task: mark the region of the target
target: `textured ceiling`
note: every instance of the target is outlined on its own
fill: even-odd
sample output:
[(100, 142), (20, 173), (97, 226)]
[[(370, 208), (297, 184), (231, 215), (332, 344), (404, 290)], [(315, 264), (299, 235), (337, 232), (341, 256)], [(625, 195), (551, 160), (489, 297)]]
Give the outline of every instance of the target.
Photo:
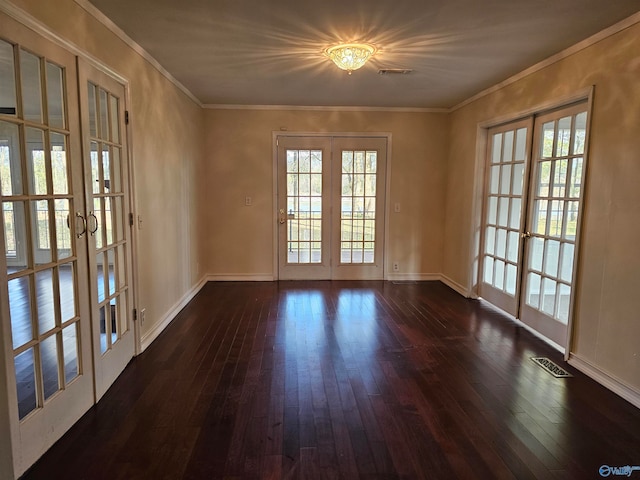
[[(449, 108), (485, 89), (639, 11), (640, 2), (635, 0), (326, 0), (315, 2), (295, 0), (90, 0), (93, 4), (140, 45), (204, 104), (398, 107)], [(350, 76), (333, 65), (323, 54), (323, 49), (335, 42), (364, 41), (374, 44), (379, 50), (370, 62)], [(407, 68), (415, 70), (409, 75), (378, 75), (379, 68)]]

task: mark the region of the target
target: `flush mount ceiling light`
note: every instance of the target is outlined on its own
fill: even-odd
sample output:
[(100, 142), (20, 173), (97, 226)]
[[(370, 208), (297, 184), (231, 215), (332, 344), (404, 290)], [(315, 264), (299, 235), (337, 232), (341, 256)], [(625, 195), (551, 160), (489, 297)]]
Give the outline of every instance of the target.
[(346, 70), (349, 75), (354, 71), (362, 67), (372, 55), (376, 52), (376, 48), (372, 45), (368, 44), (353, 43), (331, 46), (325, 50), (325, 54), (342, 70)]

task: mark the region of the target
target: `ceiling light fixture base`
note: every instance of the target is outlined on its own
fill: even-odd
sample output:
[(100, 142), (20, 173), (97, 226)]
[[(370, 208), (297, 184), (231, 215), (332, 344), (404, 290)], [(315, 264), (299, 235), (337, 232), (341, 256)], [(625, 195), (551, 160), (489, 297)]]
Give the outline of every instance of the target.
[(331, 59), (339, 68), (346, 71), (350, 75), (355, 70), (360, 68), (375, 54), (376, 50), (375, 46), (367, 43), (349, 43), (336, 45), (329, 47), (325, 50), (325, 55)]

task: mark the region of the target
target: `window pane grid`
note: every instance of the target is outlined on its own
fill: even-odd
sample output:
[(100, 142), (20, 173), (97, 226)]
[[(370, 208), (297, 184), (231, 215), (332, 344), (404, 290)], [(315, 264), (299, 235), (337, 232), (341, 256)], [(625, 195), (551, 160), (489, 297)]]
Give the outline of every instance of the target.
[(516, 296), (517, 264), (520, 254), (520, 234), (522, 211), (522, 200), (526, 154), (527, 128), (519, 128), (493, 134), (490, 142), (491, 150), (489, 157), (485, 218), (484, 241), (483, 282), (511, 296)]
[(322, 262), (322, 205), (323, 187), (322, 170), (323, 166), (322, 151), (306, 149), (286, 151), (287, 164), (286, 168), (287, 190), (287, 211), (285, 216), (287, 225), (287, 264), (316, 264)]
[(91, 147), (88, 161), (91, 171), (93, 212), (88, 226), (95, 243), (100, 339), (100, 353), (106, 354), (130, 328), (127, 303), (129, 286), (128, 279), (126, 252), (127, 241), (125, 236), (127, 217), (123, 180), (122, 147), (122, 135), (120, 131), (120, 99), (101, 87), (88, 81), (89, 124)]
[(341, 240), (340, 249), (340, 264), (375, 264), (376, 210), (377, 164), (377, 151), (349, 150), (343, 150), (341, 157), (341, 187), (340, 236)]

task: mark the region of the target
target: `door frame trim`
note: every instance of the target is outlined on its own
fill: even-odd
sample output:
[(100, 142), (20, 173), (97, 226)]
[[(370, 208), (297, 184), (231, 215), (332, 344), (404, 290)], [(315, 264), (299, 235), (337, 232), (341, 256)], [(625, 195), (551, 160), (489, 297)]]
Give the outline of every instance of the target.
[(387, 281), (389, 270), (387, 263), (388, 254), (389, 236), (390, 201), (391, 181), (392, 139), (392, 132), (307, 132), (301, 131), (292, 132), (279, 130), (281, 131), (272, 131), (272, 202), (271, 206), (272, 214), (272, 227), (273, 281), (279, 280), (278, 245), (278, 230), (277, 226), (278, 218), (277, 212), (278, 198), (278, 137), (310, 137), (349, 138), (385, 138), (387, 145), (387, 153), (385, 175), (385, 189), (384, 210), (385, 214), (384, 231), (383, 260), (383, 279)]
[[(590, 135), (593, 112), (593, 104), (595, 92), (595, 84), (578, 90), (573, 93), (543, 102), (532, 107), (479, 122), (477, 124), (473, 196), (471, 202), (471, 221), (469, 233), (469, 265), (466, 297), (471, 298), (478, 298), (479, 294), (481, 246), (484, 205), (486, 165), (486, 154), (489, 137), (488, 132), (490, 128), (495, 127), (531, 116), (535, 117), (586, 100), (587, 115), (587, 139)], [(576, 267), (574, 286), (572, 290), (572, 301), (567, 328), (567, 338), (563, 353), (566, 361), (571, 356), (575, 330), (574, 313), (575, 293), (580, 287), (580, 273)], [(579, 213), (579, 236), (575, 254), (574, 265), (578, 266), (581, 262), (581, 226), (584, 215), (584, 208), (588, 194), (586, 187), (582, 194)], [(556, 350), (558, 345), (544, 337), (542, 338)], [(584, 156), (588, 159), (589, 151), (589, 142), (587, 142)], [(585, 178), (588, 178), (589, 161), (586, 165)]]

